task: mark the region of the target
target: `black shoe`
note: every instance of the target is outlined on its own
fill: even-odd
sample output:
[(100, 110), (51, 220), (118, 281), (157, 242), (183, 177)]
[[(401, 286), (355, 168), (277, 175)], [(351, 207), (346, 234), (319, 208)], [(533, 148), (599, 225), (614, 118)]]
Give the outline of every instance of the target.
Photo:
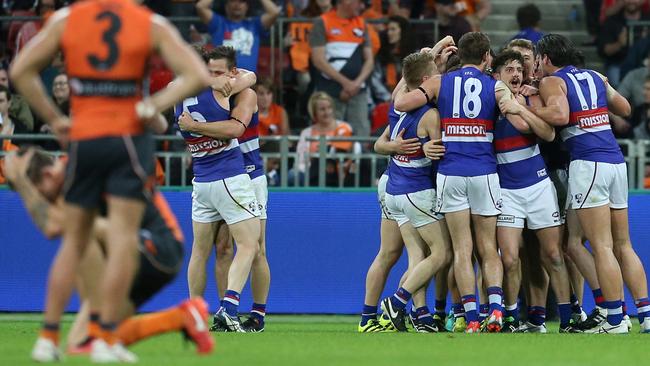
[(258, 318), (251, 316), (249, 318), (244, 321), (241, 325), (243, 329), (247, 332), (255, 333), (259, 333), (264, 331), (264, 323), (259, 320)]
[(239, 317), (233, 317), (226, 313), (226, 312), (222, 307), (214, 315), (213, 326), (208, 330), (215, 332), (245, 332), (240, 323)]
[(506, 317), (504, 320), (503, 327), (502, 325), (501, 333), (513, 333), (517, 331), (519, 329), (520, 325), (519, 321), (517, 321), (512, 317)]
[(407, 330), (405, 322), (405, 310), (394, 307), (391, 302), (389, 297), (381, 301), (381, 307), (384, 313), (390, 320), (393, 325), (397, 331), (402, 332), (406, 332)]
[(576, 326), (570, 324), (565, 326), (560, 326), (559, 331), (559, 333), (583, 333), (583, 331)]
[(433, 316), (433, 323), (436, 328), (437, 328), (437, 332), (448, 332), (445, 326), (445, 324), (444, 317), (440, 317), (439, 315), (435, 314)]
[(593, 330), (597, 329), (605, 323), (607, 314), (606, 310), (598, 307), (596, 307), (587, 318), (587, 319), (583, 322), (574, 326), (577, 330), (584, 331)]
[[(416, 332), (423, 333), (436, 333), (441, 332), (439, 328), (434, 324), (427, 324), (420, 322), (415, 326), (415, 328)], [(445, 327), (441, 328), (444, 329), (444, 328)]]

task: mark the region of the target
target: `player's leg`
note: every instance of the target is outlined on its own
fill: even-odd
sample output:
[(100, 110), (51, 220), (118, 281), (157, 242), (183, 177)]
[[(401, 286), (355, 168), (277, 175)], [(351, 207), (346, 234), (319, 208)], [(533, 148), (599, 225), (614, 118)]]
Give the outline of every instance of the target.
[(448, 287), (451, 295), (452, 307), (452, 314), (448, 318), (446, 325), (446, 329), (451, 332), (459, 332), (461, 333), (465, 331), (467, 323), (465, 317), (465, 315), (460, 293), (457, 286), (454, 273), (453, 258), (447, 274)]
[(648, 299), (647, 278), (643, 265), (633, 248), (631, 242), (629, 235), (628, 210), (626, 209), (611, 209), (612, 225), (612, 231), (615, 249), (625, 283), (632, 294), (637, 307), (639, 320), (642, 327), (641, 332), (650, 333), (650, 300)]
[(228, 281), (228, 273), (234, 257), (234, 243), (228, 227), (224, 222), (221, 222), (217, 230), (215, 242), (216, 249), (215, 272), (215, 277), (219, 299), (223, 299), (224, 294), (226, 290)]
[(503, 282), (505, 312), (504, 327), (504, 332), (512, 332), (518, 328), (519, 321), (518, 297), (521, 284), (521, 263), (519, 259), (519, 249), (523, 241), (521, 228), (515, 227), (502, 226), (503, 219), (497, 224), (501, 225), (497, 229), (498, 243), (503, 264), (504, 277)]
[(440, 331), (445, 331), (446, 329), (445, 325), (446, 311), (447, 298), (449, 291), (448, 282), (447, 278), (452, 260), (451, 255), (451, 244), (449, 244), (449, 253), (450, 257), (447, 265), (435, 273), (435, 292), (434, 317), (433, 315), (434, 323), (439, 330)]
[(188, 266), (187, 277), (190, 297), (203, 297), (205, 289), (207, 277), (207, 263), (212, 251), (213, 245), (213, 241), (217, 232), (218, 222), (201, 222), (192, 220), (193, 236), (192, 250)]
[[(409, 275), (421, 261), (425, 259), (430, 254), (426, 243), (410, 222), (405, 222), (399, 228), (403, 242), (407, 252), (408, 264), (407, 270), (400, 280), (399, 286), (402, 287)], [(410, 319), (413, 326), (417, 331), (419, 323), (429, 326), (433, 324), (433, 318), (427, 305), (426, 294), (429, 283), (428, 281), (424, 286), (413, 293), (412, 300), (412, 305), (410, 311)]]

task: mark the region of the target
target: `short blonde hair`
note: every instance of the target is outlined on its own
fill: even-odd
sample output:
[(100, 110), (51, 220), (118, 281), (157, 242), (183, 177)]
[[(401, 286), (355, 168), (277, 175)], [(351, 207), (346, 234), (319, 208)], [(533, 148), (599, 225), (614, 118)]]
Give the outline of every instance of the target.
[(314, 121), (314, 111), (316, 107), (316, 103), (321, 100), (325, 100), (329, 101), (333, 109), (335, 105), (333, 98), (330, 95), (325, 92), (321, 91), (317, 91), (319, 92), (315, 92), (310, 96), (307, 107), (308, 113), (311, 120)]

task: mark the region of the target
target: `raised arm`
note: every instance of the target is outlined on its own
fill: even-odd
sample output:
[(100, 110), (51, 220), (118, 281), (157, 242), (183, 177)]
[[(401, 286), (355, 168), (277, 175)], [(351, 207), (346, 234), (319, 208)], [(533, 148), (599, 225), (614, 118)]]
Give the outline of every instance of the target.
[(439, 74), (424, 81), (420, 86), (420, 88), (424, 89), (424, 92), (419, 88), (400, 95), (398, 94), (395, 99), (394, 104), (395, 109), (399, 111), (406, 112), (411, 111), (424, 105), (431, 100), (436, 100), (440, 86), (441, 78)]
[(210, 23), (214, 14), (212, 8), (213, 0), (198, 0), (195, 6), (197, 11), (197, 14), (203, 23), (206, 24)]
[(252, 87), (256, 84), (257, 80), (255, 73), (246, 69), (238, 68), (237, 72), (234, 76), (235, 81), (232, 84), (232, 90), (231, 94), (237, 94), (243, 91), (248, 88)]
[(271, 0), (260, 0), (261, 4), (264, 9), (264, 13), (261, 17), (261, 22), (264, 28), (269, 29), (277, 19), (281, 12), (281, 8), (277, 5)]
[(540, 81), (539, 90), (544, 106), (532, 107), (531, 110), (539, 117), (552, 126), (563, 126), (569, 123), (570, 108), (567, 98), (566, 86), (563, 80), (558, 77), (550, 76), (544, 78)]

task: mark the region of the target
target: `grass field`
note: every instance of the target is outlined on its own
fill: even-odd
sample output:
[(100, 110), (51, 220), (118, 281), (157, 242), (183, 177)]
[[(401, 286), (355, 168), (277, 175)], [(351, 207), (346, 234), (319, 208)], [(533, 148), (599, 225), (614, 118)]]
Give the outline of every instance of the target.
[[(164, 335), (138, 344), (131, 349), (140, 356), (140, 365), (306, 365), (392, 365), (526, 365), (641, 365), (646, 364), (649, 335), (638, 334), (638, 323), (631, 335), (591, 335), (557, 334), (557, 323), (549, 323), (549, 330), (556, 334), (480, 334), (476, 335), (454, 334), (356, 334), (357, 316), (268, 316), (266, 332), (261, 334), (215, 334), (217, 348), (211, 356), (197, 357), (192, 346), (185, 347), (179, 334)], [(33, 364), (28, 357), (42, 318), (34, 314), (0, 314), (0, 366)], [(67, 357), (65, 364), (76, 365), (88, 364), (88, 359), (84, 357)], [(69, 326), (70, 317), (66, 317), (65, 327)]]

